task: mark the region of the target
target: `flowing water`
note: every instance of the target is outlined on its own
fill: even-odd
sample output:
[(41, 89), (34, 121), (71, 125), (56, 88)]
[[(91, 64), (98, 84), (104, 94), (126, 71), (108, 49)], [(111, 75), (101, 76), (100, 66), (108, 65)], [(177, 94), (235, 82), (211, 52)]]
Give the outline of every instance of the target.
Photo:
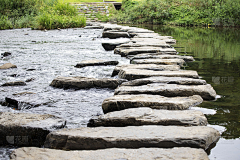
[[(0, 53), (11, 52), (11, 56), (0, 59), (0, 65), (10, 62), (18, 67), (17, 69), (0, 70), (0, 85), (6, 82), (15, 81), (19, 80), (24, 81), (31, 79), (26, 86), (10, 87), (0, 87), (0, 99), (7, 97), (11, 97), (15, 94), (26, 92), (31, 92), (36, 94), (25, 94), (22, 96), (17, 95), (24, 100), (32, 100), (41, 106), (29, 109), (17, 110), (0, 105), (0, 111), (21, 112), (26, 112), (44, 114), (42, 113), (52, 114), (67, 119), (67, 128), (85, 127), (88, 121), (92, 116), (102, 114), (101, 105), (104, 99), (113, 95), (114, 90), (106, 89), (63, 90), (50, 87), (49, 85), (54, 78), (60, 76), (83, 76), (99, 78), (110, 77), (114, 66), (108, 66), (77, 68), (73, 66), (83, 60), (96, 59), (117, 60), (122, 64), (128, 64), (129, 60), (113, 54), (113, 51), (106, 51), (102, 48), (101, 43), (105, 39), (99, 38), (103, 30), (70, 29), (45, 31), (39, 31), (28, 29), (17, 29), (0, 31)], [(215, 101), (205, 102), (197, 107), (191, 109), (201, 110), (207, 117), (210, 125), (223, 132), (222, 137), (209, 156), (211, 160), (240, 159), (240, 104), (239, 100), (240, 92), (240, 80), (239, 76), (240, 70), (240, 30), (234, 29), (194, 28), (169, 27), (159, 26), (137, 26), (147, 28), (164, 35), (170, 35), (177, 39), (177, 45), (173, 46), (183, 55), (194, 55), (196, 62), (188, 63), (184, 68), (198, 71), (199, 75), (214, 87), (216, 91), (221, 97)], [(10, 146), (2, 146), (0, 149), (0, 159), (9, 159), (8, 155), (15, 148)]]

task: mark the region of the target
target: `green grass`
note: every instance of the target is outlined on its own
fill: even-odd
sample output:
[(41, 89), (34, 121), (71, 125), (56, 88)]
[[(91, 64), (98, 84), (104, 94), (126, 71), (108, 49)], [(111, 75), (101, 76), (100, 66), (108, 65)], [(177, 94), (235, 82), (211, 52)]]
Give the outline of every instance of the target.
[[(63, 0), (64, 2), (69, 3), (86, 3), (99, 2), (103, 2), (103, 0)], [(121, 0), (113, 0), (111, 1), (122, 2), (122, 0)], [(110, 1), (112, 0), (108, 0), (106, 1)]]

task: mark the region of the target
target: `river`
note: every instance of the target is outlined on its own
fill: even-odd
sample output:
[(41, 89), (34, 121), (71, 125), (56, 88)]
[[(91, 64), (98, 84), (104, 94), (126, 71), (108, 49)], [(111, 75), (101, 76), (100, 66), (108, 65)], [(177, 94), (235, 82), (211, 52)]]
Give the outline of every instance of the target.
[[(0, 100), (17, 93), (28, 92), (36, 93), (30, 96), (26, 95), (26, 99), (30, 98), (34, 99), (42, 106), (30, 109), (19, 110), (15, 110), (0, 105), (0, 111), (20, 112), (41, 113), (51, 114), (67, 119), (67, 128), (85, 127), (88, 121), (92, 116), (102, 114), (101, 105), (104, 99), (112, 96), (115, 90), (107, 89), (67, 90), (52, 88), (49, 85), (54, 78), (58, 76), (83, 76), (99, 78), (110, 77), (114, 66), (110, 66), (75, 68), (74, 65), (83, 60), (96, 59), (117, 60), (122, 64), (128, 64), (129, 60), (113, 54), (113, 51), (106, 51), (102, 48), (101, 43), (105, 39), (99, 38), (103, 30), (70, 29), (43, 31), (27, 29), (4, 30), (0, 32), (0, 53), (11, 52), (11, 56), (0, 59), (0, 65), (9, 62), (17, 65), (18, 69), (0, 70), (0, 74), (1, 84), (11, 81), (25, 80), (32, 79), (26, 86), (10, 87), (0, 87)], [(192, 55), (196, 61), (188, 64), (183, 68), (198, 71), (199, 75), (214, 87), (220, 97), (215, 101), (205, 102), (197, 107), (191, 108), (203, 111), (206, 115), (210, 125), (223, 132), (220, 140), (209, 156), (211, 160), (228, 159), (234, 160), (240, 158), (240, 111), (239, 107), (240, 85), (240, 80), (239, 76), (240, 70), (240, 30), (234, 29), (192, 28), (157, 26), (139, 26), (153, 30), (163, 35), (172, 35), (177, 41), (177, 45), (173, 45), (181, 55)], [(7, 145), (0, 148), (0, 159), (8, 159), (9, 153), (15, 148)]]

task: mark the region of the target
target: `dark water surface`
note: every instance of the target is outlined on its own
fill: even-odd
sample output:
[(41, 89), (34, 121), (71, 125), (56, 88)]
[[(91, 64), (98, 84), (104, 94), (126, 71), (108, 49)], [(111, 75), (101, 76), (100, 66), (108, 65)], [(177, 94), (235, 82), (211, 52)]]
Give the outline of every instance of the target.
[[(6, 52), (11, 52), (12, 56), (0, 59), (0, 65), (10, 62), (17, 65), (18, 69), (0, 70), (0, 85), (6, 82), (22, 80), (23, 81), (34, 78), (32, 82), (28, 82), (26, 86), (14, 87), (0, 87), (0, 100), (17, 93), (28, 92), (37, 93), (33, 95), (26, 95), (24, 99), (36, 99), (37, 103), (43, 104), (39, 107), (29, 109), (19, 110), (15, 110), (0, 105), (0, 111), (21, 112), (26, 112), (43, 114), (44, 113), (51, 114), (67, 119), (67, 128), (85, 127), (89, 119), (94, 115), (103, 114), (101, 106), (104, 99), (113, 95), (114, 90), (108, 89), (67, 90), (52, 88), (49, 85), (54, 78), (58, 76), (76, 76), (99, 77), (110, 77), (114, 67), (110, 66), (75, 68), (74, 65), (83, 60), (94, 59), (118, 60), (122, 64), (128, 64), (129, 60), (113, 54), (113, 51), (106, 51), (102, 48), (101, 43), (104, 39), (98, 38), (101, 34), (102, 30), (69, 29), (58, 31), (59, 30), (43, 31), (36, 31), (29, 29), (17, 29), (0, 31), (0, 53)], [(222, 132), (222, 137), (209, 156), (211, 160), (236, 160), (240, 159), (240, 92), (240, 30), (235, 29), (193, 28), (188, 28), (156, 26), (137, 26), (150, 29), (163, 35), (173, 36), (177, 41), (177, 45), (174, 46), (181, 54), (194, 56), (196, 61), (192, 63), (188, 63), (184, 68), (198, 71), (200, 76), (213, 86), (220, 98), (215, 101), (205, 102), (198, 106), (192, 108), (203, 112), (207, 117), (210, 125)], [(0, 147), (0, 159), (9, 159), (8, 155), (14, 148), (8, 146)]]

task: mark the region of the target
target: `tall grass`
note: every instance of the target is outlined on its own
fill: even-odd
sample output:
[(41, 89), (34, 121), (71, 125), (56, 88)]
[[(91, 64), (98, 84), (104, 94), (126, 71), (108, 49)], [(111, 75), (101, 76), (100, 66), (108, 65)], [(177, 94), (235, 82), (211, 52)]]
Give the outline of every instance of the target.
[(123, 0), (122, 5), (122, 10), (114, 13), (113, 20), (124, 23), (144, 23), (165, 24), (169, 24), (189, 26), (194, 25), (205, 25), (228, 26), (240, 26), (240, 0), (178, 0), (144, 0), (140, 1), (128, 0)]

